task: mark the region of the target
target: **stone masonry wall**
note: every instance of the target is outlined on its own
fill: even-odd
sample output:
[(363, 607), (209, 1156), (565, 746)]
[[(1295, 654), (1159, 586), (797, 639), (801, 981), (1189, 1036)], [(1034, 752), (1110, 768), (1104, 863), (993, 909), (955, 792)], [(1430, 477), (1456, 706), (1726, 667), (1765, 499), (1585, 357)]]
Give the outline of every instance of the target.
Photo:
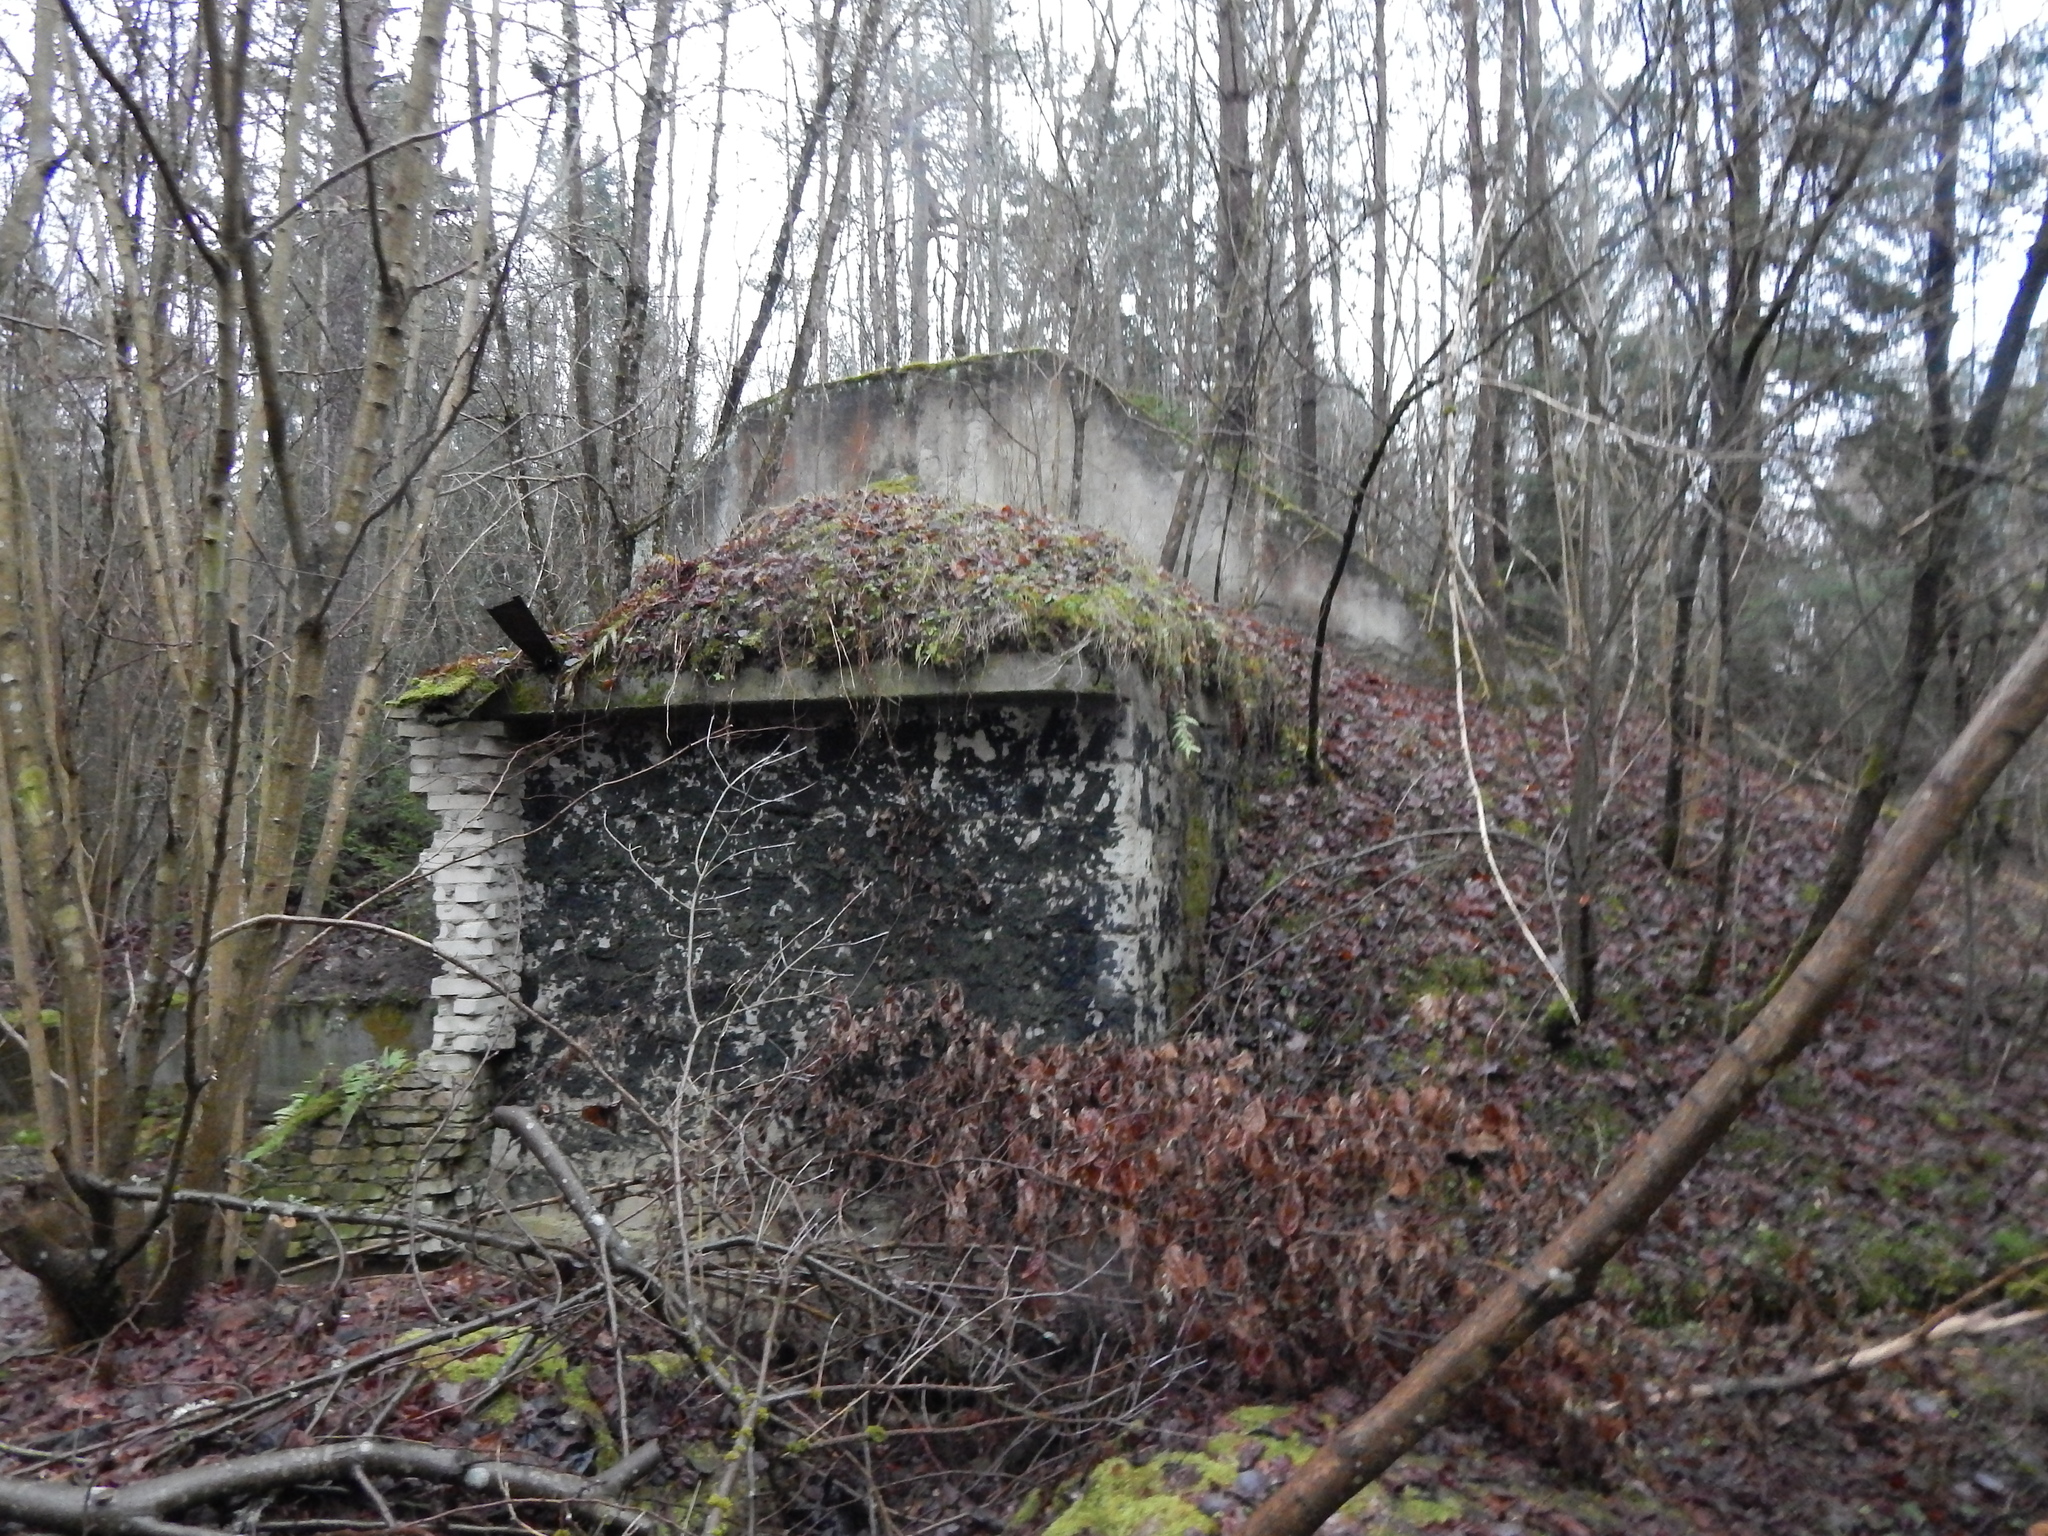
[(958, 984), (968, 1008), (1038, 1041), (1159, 1034), (1191, 996), (1228, 808), (1222, 733), (1191, 725), (1205, 750), (1185, 754), (1153, 690), (1138, 684), (1123, 691), (1039, 696), (929, 698), (878, 709), (873, 703), (738, 713), (656, 712), (587, 717), (580, 740), (552, 752), (526, 776), (529, 827), (525, 949), (535, 1006), (584, 1047), (583, 1058), (529, 1022), (500, 1065), (508, 1095), (544, 1108), (566, 1150), (604, 1177), (626, 1176), (652, 1145), (607, 1130), (620, 1081), (659, 1114), (689, 1078), (715, 1071), (772, 1074), (846, 998), (861, 1007), (890, 985)]
[[(432, 1042), (409, 1075), (367, 1107), (346, 1131), (326, 1125), (279, 1190), (324, 1203), (460, 1211), (480, 1196), (491, 1138), (480, 1124), (498, 1094), (553, 1110), (557, 1136), (595, 1174), (624, 1174), (645, 1150), (577, 1111), (616, 1100), (607, 1072), (658, 1110), (685, 1076), (711, 1069), (773, 1071), (842, 995), (861, 1003), (889, 984), (956, 982), (971, 1008), (1040, 1040), (1159, 1032), (1191, 995), (1229, 817), (1231, 752), (1222, 732), (1170, 714), (1135, 674), (1098, 691), (589, 714), (576, 726), (543, 717), (434, 723), (401, 713), (393, 726), (410, 744), (412, 781), (440, 822), (421, 867), (431, 877), (439, 949), (481, 975), (448, 965), (434, 982)], [(571, 1051), (489, 982), (529, 999), (583, 1050)]]
[(490, 981), (517, 993), (521, 983), (520, 924), (524, 886), (523, 769), (502, 721), (425, 724), (413, 712), (397, 711), (390, 723), (409, 748), (411, 784), (439, 819), (439, 829), (420, 863), (432, 886), (437, 948), (479, 972), (473, 976), (447, 966), (433, 981), (431, 1040), (407, 1073), (365, 1105), (346, 1129), (332, 1116), (274, 1160), (263, 1187), (266, 1194), (333, 1206), (457, 1214), (477, 1202), (489, 1140), (479, 1129), (493, 1101), (491, 1058), (514, 1043), (517, 1009)]

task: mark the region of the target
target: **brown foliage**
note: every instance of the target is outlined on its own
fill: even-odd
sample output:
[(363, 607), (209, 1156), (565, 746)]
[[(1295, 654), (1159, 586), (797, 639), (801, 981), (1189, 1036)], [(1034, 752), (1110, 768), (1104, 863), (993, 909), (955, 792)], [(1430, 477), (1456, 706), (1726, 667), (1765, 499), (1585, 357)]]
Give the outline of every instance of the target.
[(1145, 1353), (1191, 1345), (1225, 1381), (1286, 1394), (1328, 1382), (1385, 1383), (1460, 1309), (1496, 1262), (1512, 1259), (1563, 1205), (1572, 1179), (1514, 1106), (1437, 1086), (1336, 1088), (1288, 1079), (1287, 1069), (1211, 1036), (1148, 1044), (1105, 1038), (1026, 1051), (1016, 1036), (965, 1014), (957, 990), (900, 991), (868, 1013), (841, 1015), (798, 1076), (804, 1116), (821, 1127), (830, 1151), (868, 1163), (874, 1188), (906, 1203), (906, 1236), (1006, 1263), (1011, 1282), (1043, 1291), (1045, 1324), (1071, 1346), (1108, 1328)]

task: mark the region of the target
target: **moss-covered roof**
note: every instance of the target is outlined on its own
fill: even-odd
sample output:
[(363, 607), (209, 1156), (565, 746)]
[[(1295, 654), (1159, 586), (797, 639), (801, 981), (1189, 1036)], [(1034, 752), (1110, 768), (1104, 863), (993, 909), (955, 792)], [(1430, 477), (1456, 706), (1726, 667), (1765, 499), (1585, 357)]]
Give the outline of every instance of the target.
[[(893, 664), (957, 671), (1004, 653), (1065, 653), (1101, 666), (1135, 663), (1173, 694), (1209, 690), (1246, 704), (1266, 693), (1270, 670), (1262, 645), (1245, 622), (1199, 600), (1186, 585), (1163, 576), (1113, 536), (1037, 513), (871, 491), (805, 500), (757, 516), (726, 543), (698, 559), (660, 556), (646, 564), (622, 602), (579, 633), (555, 637), (568, 659), (564, 680), (629, 672), (689, 673), (716, 683), (747, 669), (837, 671)], [(520, 652), (509, 650), (461, 659), (416, 678), (395, 703), (452, 709), (473, 705), (492, 686), (532, 671)]]

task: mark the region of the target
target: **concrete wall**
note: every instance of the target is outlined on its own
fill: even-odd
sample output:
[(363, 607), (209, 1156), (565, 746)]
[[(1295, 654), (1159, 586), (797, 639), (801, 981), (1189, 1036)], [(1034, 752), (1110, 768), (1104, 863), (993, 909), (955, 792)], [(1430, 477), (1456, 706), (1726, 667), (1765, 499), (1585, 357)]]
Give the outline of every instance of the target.
[[(963, 500), (1030, 507), (1115, 533), (1149, 559), (1163, 549), (1188, 450), (1181, 438), (1136, 411), (1112, 390), (1052, 353), (1030, 351), (889, 370), (804, 390), (797, 398), (781, 458), (760, 506), (779, 505), (808, 495), (844, 493), (878, 482), (911, 479), (919, 490)], [(1227, 475), (1211, 475), (1194, 516), (1185, 572), (1198, 592), (1302, 629), (1312, 628), (1337, 545), (1329, 531), (1252, 487), (1241, 488), (1238, 506), (1227, 506)], [(772, 436), (771, 401), (746, 411), (726, 443), (710, 456), (690, 496), (674, 546), (684, 554), (724, 541), (743, 518), (759, 464)], [(1391, 584), (1355, 556), (1332, 619), (1332, 634), (1342, 646), (1394, 661), (1411, 656), (1420, 642), (1414, 618)]]
[[(518, 739), (563, 723), (545, 718), (432, 725), (409, 719), (414, 775), (444, 824), (430, 853), (443, 945), (525, 995), (559, 1030), (544, 1028), (459, 971), (441, 977), (433, 1045), (420, 1070), (474, 1121), (481, 1103), (460, 1098), (463, 1084), (549, 1111), (562, 1141), (600, 1178), (624, 1173), (652, 1144), (591, 1128), (578, 1112), (619, 1100), (618, 1082), (658, 1109), (689, 1079), (712, 1071), (773, 1072), (845, 998), (864, 1004), (892, 984), (957, 982), (970, 1008), (1040, 1039), (1160, 1032), (1198, 986), (1204, 926), (1230, 824), (1232, 752), (1221, 732), (1187, 717), (1179, 727), (1135, 673), (1059, 693), (974, 693), (974, 679), (927, 677), (927, 691), (911, 696), (595, 713), (514, 755)], [(531, 1181), (508, 1164), (515, 1195)]]

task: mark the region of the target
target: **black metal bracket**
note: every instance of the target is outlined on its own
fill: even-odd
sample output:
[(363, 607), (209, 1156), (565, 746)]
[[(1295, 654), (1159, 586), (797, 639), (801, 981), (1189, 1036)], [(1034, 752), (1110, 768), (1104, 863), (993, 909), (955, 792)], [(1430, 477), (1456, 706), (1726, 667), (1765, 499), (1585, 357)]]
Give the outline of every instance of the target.
[(550, 639), (545, 629), (522, 597), (514, 595), (487, 607), (487, 612), (502, 631), (522, 652), (537, 672), (546, 675), (559, 673), (566, 658)]

